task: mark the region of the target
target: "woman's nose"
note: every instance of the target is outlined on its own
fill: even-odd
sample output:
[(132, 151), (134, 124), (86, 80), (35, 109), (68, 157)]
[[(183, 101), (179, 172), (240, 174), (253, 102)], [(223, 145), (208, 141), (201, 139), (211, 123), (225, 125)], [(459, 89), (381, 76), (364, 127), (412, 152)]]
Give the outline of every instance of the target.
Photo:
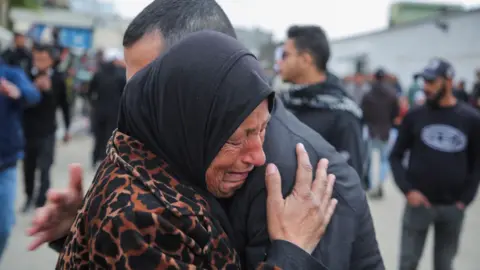
[(264, 152), (263, 149), (263, 145), (262, 140), (259, 136), (259, 138), (254, 141), (256, 142), (252, 142), (245, 157), (244, 162), (250, 164), (254, 166), (260, 166), (264, 165), (266, 161), (266, 157)]

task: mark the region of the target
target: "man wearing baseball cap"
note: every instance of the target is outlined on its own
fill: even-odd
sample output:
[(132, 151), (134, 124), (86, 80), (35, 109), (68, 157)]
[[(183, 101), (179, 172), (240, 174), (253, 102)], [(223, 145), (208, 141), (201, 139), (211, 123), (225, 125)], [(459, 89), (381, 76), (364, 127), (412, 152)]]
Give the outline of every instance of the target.
[[(398, 138), (390, 156), (391, 167), (397, 186), (405, 194), (407, 202), (403, 218), (399, 269), (416, 269), (422, 254), (425, 241), (430, 225), (435, 226), (434, 243), (434, 270), (453, 270), (453, 261), (458, 249), (460, 234), (466, 210), (476, 195), (480, 178), (480, 141), (477, 136), (480, 132), (480, 114), (468, 105), (457, 101), (452, 91), (454, 73), (453, 66), (443, 59), (433, 59), (427, 67), (419, 74), (424, 80), (425, 104), (411, 110), (405, 117), (399, 130)], [(406, 151), (410, 151), (410, 158), (407, 169), (401, 164)]]

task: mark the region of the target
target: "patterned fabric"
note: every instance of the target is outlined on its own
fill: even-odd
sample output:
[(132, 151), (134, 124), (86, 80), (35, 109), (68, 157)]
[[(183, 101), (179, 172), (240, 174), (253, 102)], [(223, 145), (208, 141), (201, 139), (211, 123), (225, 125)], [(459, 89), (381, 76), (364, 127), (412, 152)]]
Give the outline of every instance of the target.
[[(208, 202), (191, 188), (184, 185), (175, 179), (169, 171), (169, 166), (149, 151), (139, 142), (128, 136), (117, 131), (109, 142), (108, 149), (108, 156), (100, 167), (72, 227), (55, 269), (136, 269), (140, 270), (157, 269), (194, 269), (198, 268), (217, 269), (241, 269), (239, 258), (222, 228), (212, 219)], [(277, 269), (277, 267), (261, 264), (258, 269)]]

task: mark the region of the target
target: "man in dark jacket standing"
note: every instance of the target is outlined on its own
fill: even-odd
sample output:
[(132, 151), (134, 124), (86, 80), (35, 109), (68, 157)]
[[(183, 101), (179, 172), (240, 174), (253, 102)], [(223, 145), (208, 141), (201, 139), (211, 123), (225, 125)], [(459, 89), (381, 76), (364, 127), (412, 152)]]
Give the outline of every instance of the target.
[(101, 161), (105, 158), (106, 145), (113, 132), (117, 125), (117, 120), (120, 101), (126, 82), (125, 76), (126, 72), (121, 63), (123, 60), (123, 53), (113, 49), (105, 51), (104, 61), (99, 70), (94, 75), (90, 83), (88, 90), (87, 95), (91, 103), (92, 113), (92, 129), (94, 136), (94, 148), (92, 158), (92, 166), (95, 167), (97, 163)]
[(46, 200), (46, 193), (50, 186), (50, 168), (54, 162), (55, 138), (57, 128), (56, 113), (58, 108), (62, 109), (65, 125), (64, 141), (67, 142), (70, 136), (68, 132), (70, 121), (70, 106), (67, 97), (67, 92), (64, 75), (53, 69), (54, 59), (52, 47), (44, 45), (38, 45), (34, 48), (33, 57), (33, 67), (30, 73), (30, 77), (41, 93), (42, 97), (42, 101), (37, 105), (27, 108), (24, 112), (23, 123), (26, 141), (24, 165), (24, 171), (25, 189), (27, 200), (23, 208), (23, 212), (27, 212), (32, 205), (34, 197), (36, 169), (40, 169), (40, 185), (35, 204), (36, 207), (42, 207)]
[(374, 175), (370, 174), (369, 178), (371, 181), (376, 180), (377, 186), (375, 187), (370, 184), (370, 187), (373, 188), (373, 195), (379, 198), (383, 196), (383, 183), (387, 176), (389, 170), (388, 151), (387, 153), (390, 134), (393, 124), (395, 118), (398, 114), (399, 108), (396, 96), (396, 91), (385, 79), (386, 74), (384, 70), (379, 69), (374, 76), (375, 80), (371, 87), (371, 91), (364, 96), (361, 105), (363, 112), (364, 120), (368, 128), (371, 141), (371, 150), (377, 150), (380, 155), (380, 168), (379, 173)]
[(24, 107), (39, 102), (41, 98), (40, 94), (28, 78), (22, 69), (10, 67), (3, 63), (0, 63), (0, 261), (12, 228), (15, 222), (15, 205), (17, 181), (17, 161), (23, 157), (23, 151), (24, 143), (21, 116)]
[(296, 87), (283, 94), (283, 99), (286, 107), (292, 111), (301, 121), (324, 137), (327, 141), (335, 147), (337, 151), (344, 155), (349, 164), (356, 170), (360, 177), (364, 176), (366, 164), (364, 163), (366, 150), (362, 132), (362, 112), (358, 105), (349, 97), (337, 78), (327, 72), (327, 64), (330, 57), (330, 50), (327, 38), (323, 30), (317, 26), (292, 26), (287, 33), (288, 38), (284, 45), (283, 59), (280, 63), (280, 73), (284, 81), (295, 83)]

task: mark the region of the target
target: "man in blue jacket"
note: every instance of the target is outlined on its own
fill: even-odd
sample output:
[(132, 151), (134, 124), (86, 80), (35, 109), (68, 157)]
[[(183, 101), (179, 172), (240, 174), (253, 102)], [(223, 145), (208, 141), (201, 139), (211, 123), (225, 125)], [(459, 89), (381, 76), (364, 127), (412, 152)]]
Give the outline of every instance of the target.
[(40, 101), (40, 93), (29, 80), (22, 69), (10, 67), (0, 62), (0, 165), (0, 260), (15, 220), (15, 214), (14, 205), (15, 201), (17, 172), (16, 167), (17, 161), (22, 158), (23, 152), (24, 142), (21, 119), (22, 111), (25, 106), (31, 105)]

